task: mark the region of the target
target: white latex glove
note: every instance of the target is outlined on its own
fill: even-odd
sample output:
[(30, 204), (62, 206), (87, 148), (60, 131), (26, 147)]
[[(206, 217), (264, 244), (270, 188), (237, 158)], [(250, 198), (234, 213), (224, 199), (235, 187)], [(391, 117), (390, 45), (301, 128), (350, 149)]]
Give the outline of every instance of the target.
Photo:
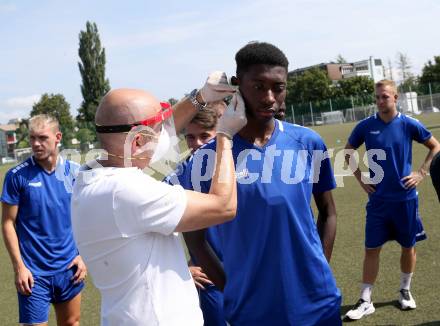
[(244, 102), (241, 95), (238, 90), (233, 96), (231, 101), (227, 108), (219, 120), (217, 125), (216, 132), (221, 133), (232, 139), (233, 136), (238, 132), (246, 125), (247, 121)]
[(238, 87), (230, 85), (228, 81), (227, 77), (225, 73), (221, 71), (217, 71), (210, 73), (204, 86), (200, 89), (199, 93), (204, 103), (209, 103), (221, 100), (226, 97), (233, 95), (236, 91)]

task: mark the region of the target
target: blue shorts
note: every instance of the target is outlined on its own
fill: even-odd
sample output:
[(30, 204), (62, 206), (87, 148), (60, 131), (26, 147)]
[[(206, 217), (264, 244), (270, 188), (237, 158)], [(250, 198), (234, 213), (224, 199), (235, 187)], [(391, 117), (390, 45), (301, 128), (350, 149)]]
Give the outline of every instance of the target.
[(50, 303), (61, 303), (72, 299), (84, 288), (84, 281), (74, 285), (72, 278), (76, 271), (76, 266), (69, 269), (50, 276), (39, 276), (33, 275), (34, 282), (34, 286), (32, 289), (32, 294), (28, 296), (18, 293), (19, 313), (19, 323), (32, 324), (48, 322), (49, 316)]
[(403, 248), (413, 248), (416, 242), (426, 239), (426, 235), (418, 211), (418, 197), (410, 200), (395, 202), (383, 201), (376, 199), (371, 200), (367, 203), (366, 210), (367, 212), (365, 238), (365, 247), (371, 249), (380, 247), (386, 242), (390, 240), (396, 240)]
[(199, 290), (199, 295), (200, 307), (202, 311), (204, 320), (204, 326), (227, 326), (223, 310), (223, 293), (219, 290), (213, 285), (206, 285), (204, 290)]

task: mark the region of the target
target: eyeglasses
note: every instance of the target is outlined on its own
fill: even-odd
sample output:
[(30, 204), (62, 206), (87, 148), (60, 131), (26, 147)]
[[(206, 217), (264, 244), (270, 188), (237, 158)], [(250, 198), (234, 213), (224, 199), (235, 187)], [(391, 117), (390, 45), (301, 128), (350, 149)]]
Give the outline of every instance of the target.
[(172, 109), (170, 104), (166, 102), (160, 102), (161, 107), (161, 111), (154, 116), (144, 120), (130, 124), (115, 125), (105, 126), (96, 124), (95, 126), (96, 132), (101, 133), (116, 133), (129, 132), (133, 128), (141, 125), (145, 126), (149, 126), (154, 125), (163, 121), (164, 121), (172, 116)]

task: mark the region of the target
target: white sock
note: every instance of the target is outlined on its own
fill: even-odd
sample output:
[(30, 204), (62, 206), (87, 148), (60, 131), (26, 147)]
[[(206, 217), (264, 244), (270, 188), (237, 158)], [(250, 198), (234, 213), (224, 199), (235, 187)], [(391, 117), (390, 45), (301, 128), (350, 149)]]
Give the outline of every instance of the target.
[(362, 285), (360, 297), (361, 297), (361, 299), (369, 303), (371, 302), (371, 295), (373, 286), (372, 284), (364, 283)]
[(409, 290), (410, 288), (411, 281), (413, 273), (405, 273), (401, 272), (400, 285), (400, 289), (404, 289)]

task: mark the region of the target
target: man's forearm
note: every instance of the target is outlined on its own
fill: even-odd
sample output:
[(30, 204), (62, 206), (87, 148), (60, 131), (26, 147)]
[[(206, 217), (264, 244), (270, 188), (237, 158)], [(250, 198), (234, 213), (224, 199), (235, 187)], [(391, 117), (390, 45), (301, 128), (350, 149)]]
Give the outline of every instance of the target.
[(223, 291), (226, 279), (222, 264), (208, 243), (205, 238), (205, 230), (198, 230), (200, 231), (186, 232), (183, 234), (189, 251), (195, 258), (197, 265), (201, 267), (203, 271), (208, 277), (216, 286), (219, 289)]
[(325, 217), (320, 213), (317, 220), (317, 227), (324, 253), (325, 256), (328, 262), (330, 262), (336, 234), (336, 215), (326, 215)]
[(440, 147), (437, 146), (430, 149), (424, 161), (418, 171), (420, 172), (422, 176), (426, 176), (427, 173), (431, 164), (432, 160), (434, 157), (436, 153), (440, 151)]
[[(348, 144), (347, 144), (344, 149), (345, 153), (345, 165), (349, 167), (356, 179), (360, 182), (362, 181), (362, 173), (357, 162), (356, 161), (353, 156), (355, 152), (355, 148)], [(351, 160), (355, 160), (354, 162)]]
[(354, 172), (353, 170), (353, 174), (355, 177), (359, 182), (362, 181), (362, 173), (360, 169), (358, 167)]
[[(216, 162), (215, 171), (212, 180), (209, 193), (217, 196), (221, 203), (221, 207), (225, 215), (233, 217), (236, 213), (237, 200), (236, 179), (235, 177), (234, 162), (232, 155), (232, 140), (223, 134), (217, 133)], [(213, 251), (205, 239), (205, 230), (189, 232), (184, 233), (184, 237), (189, 250), (194, 256), (198, 264), (204, 271), (213, 283), (221, 290), (224, 288), (225, 281), (225, 277), (222, 265)]]
[[(176, 132), (178, 135), (193, 118), (197, 112), (197, 110), (188, 97), (185, 97), (173, 106), (173, 116)], [(201, 100), (200, 96), (199, 94), (197, 98)]]
[(232, 154), (232, 140), (223, 134), (218, 133), (216, 137), (217, 138), (216, 153), (216, 162), (214, 174), (212, 178), (211, 184), (209, 192), (211, 194), (217, 195), (222, 202), (222, 205), (228, 216), (229, 215), (235, 216), (237, 204), (237, 190), (235, 173), (234, 162)]
[(4, 242), (7, 250), (9, 254), (14, 272), (15, 272), (24, 265), (21, 255), (19, 247), (19, 243), (16, 231), (14, 224), (10, 221), (2, 223), (2, 230)]
[(432, 136), (422, 144), (429, 149), (428, 153), (424, 161), (418, 171), (421, 175), (422, 177), (426, 176), (426, 175), (429, 170), (430, 165), (436, 153), (440, 151), (440, 144), (434, 136)]

